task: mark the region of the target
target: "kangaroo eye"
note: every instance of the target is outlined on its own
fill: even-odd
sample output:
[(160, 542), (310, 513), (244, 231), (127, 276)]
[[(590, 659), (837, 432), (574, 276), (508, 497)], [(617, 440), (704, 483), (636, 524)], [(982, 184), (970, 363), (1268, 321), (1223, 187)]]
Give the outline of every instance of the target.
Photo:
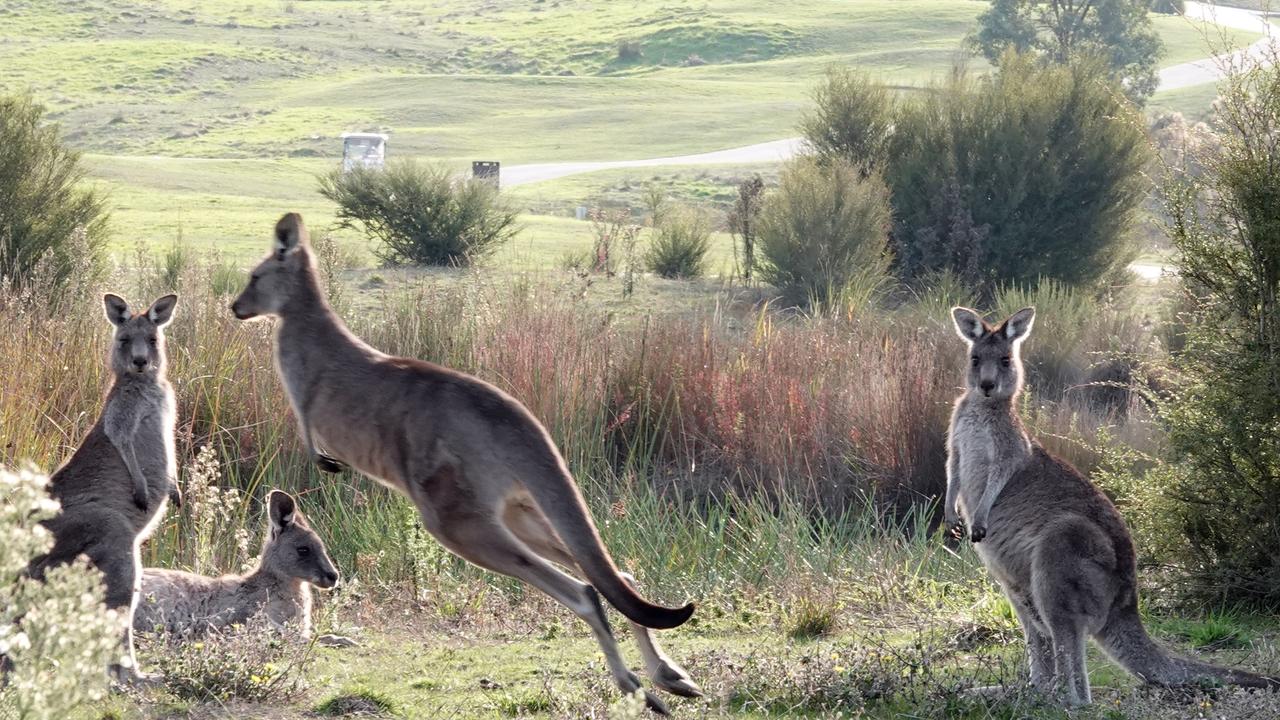
[(149, 337), (149, 343), (151, 347), (156, 347), (157, 345), (157, 338), (153, 337)]
[(128, 338), (120, 338), (119, 343), (120, 347), (127, 347), (130, 341)]
[(1006, 368), (1010, 366), (1010, 358), (1006, 356), (1001, 359), (1002, 366)]
[(310, 555), (311, 551), (309, 547), (301, 546), (296, 549), (299, 557), (307, 557)]
[(978, 356), (973, 356), (972, 359), (972, 367), (978, 367), (980, 363), (980, 360)]

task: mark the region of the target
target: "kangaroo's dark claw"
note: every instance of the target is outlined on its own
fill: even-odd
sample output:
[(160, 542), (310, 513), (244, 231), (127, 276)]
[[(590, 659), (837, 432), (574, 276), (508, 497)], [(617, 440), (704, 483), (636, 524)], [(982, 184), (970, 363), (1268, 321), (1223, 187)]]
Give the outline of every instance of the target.
[(318, 454), (315, 461), (317, 466), (322, 472), (334, 474), (341, 472), (346, 468), (341, 462), (329, 456), (322, 454)]

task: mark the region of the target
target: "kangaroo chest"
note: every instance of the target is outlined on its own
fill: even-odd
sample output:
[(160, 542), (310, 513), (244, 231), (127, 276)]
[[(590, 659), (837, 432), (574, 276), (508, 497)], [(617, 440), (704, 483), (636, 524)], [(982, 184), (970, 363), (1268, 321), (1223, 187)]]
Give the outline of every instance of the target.
[(176, 405), (171, 389), (164, 385), (139, 385), (122, 388), (108, 400), (104, 415), (109, 435), (115, 437), (130, 434), (134, 456), (150, 487), (161, 495), (167, 493), (169, 477), (176, 476), (176, 457), (174, 435)]

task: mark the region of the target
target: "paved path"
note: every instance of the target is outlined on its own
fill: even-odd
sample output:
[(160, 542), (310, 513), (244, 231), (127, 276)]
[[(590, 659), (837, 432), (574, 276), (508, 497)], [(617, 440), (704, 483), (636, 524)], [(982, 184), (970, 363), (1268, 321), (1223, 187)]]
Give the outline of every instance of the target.
[[(608, 169), (665, 166), (691, 166), (721, 164), (745, 164), (782, 161), (796, 155), (802, 147), (802, 138), (792, 137), (746, 146), (695, 154), (635, 160), (586, 162), (564, 162), (506, 166), (501, 169), (500, 182), (504, 188)], [(1258, 12), (1234, 8), (1221, 7), (1199, 2), (1186, 2), (1186, 17), (1228, 27), (1266, 33), (1265, 37), (1252, 45), (1229, 55), (1229, 62), (1238, 63), (1246, 57), (1264, 59), (1266, 45), (1274, 39), (1276, 29)], [(1160, 89), (1177, 89), (1216, 81), (1224, 75), (1224, 66), (1221, 59), (1208, 58), (1165, 68), (1159, 72)]]
[[(1231, 28), (1263, 33), (1264, 37), (1247, 47), (1236, 51), (1223, 58), (1212, 57), (1168, 67), (1159, 71), (1159, 90), (1178, 89), (1217, 81), (1224, 76), (1226, 68), (1239, 65), (1247, 59), (1265, 63), (1269, 60), (1268, 45), (1276, 40), (1276, 27), (1270, 23), (1262, 13), (1243, 9), (1217, 6), (1199, 2), (1186, 2), (1186, 17)], [(1218, 41), (1210, 33), (1208, 39), (1212, 42)]]

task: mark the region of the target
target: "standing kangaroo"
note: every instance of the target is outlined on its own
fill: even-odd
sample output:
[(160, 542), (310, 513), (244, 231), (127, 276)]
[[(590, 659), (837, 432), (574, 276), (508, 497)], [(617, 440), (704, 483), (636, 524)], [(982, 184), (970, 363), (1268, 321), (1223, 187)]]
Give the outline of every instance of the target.
[(1091, 694), (1085, 662), (1085, 639), (1091, 635), (1114, 661), (1145, 682), (1162, 685), (1180, 685), (1206, 680), (1251, 687), (1279, 687), (1280, 680), (1200, 662), (1170, 652), (1151, 639), (1139, 618), (1134, 544), (1121, 516), (1106, 496), (1078, 471), (1028, 438), (1014, 409), (1024, 380), (1019, 348), (1033, 326), (1034, 308), (1022, 309), (994, 328), (972, 310), (958, 307), (952, 311), (958, 333), (969, 345), (970, 364), (964, 393), (956, 402), (949, 431), (945, 517), (948, 527), (959, 536), (966, 523), (978, 555), (1008, 596), (1026, 636), (1031, 682), (1039, 691), (1061, 693), (1067, 706), (1089, 705)]
[(40, 579), (46, 570), (85, 555), (104, 576), (106, 606), (125, 610), (124, 661), (111, 667), (112, 676), (119, 682), (141, 680), (133, 650), (132, 621), (141, 573), (139, 548), (162, 516), (168, 499), (182, 502), (177, 490), (174, 433), (176, 406), (173, 390), (166, 378), (166, 359), (163, 329), (171, 320), (178, 296), (162, 296), (145, 311), (134, 314), (122, 298), (108, 293), (104, 298), (106, 316), (115, 329), (108, 362), (114, 377), (101, 415), (73, 456), (52, 475), (49, 494), (61, 503), (60, 513), (44, 523), (54, 536), (54, 546), (48, 554), (33, 559), (28, 568), (29, 574)]
[(319, 536), (313, 531), (289, 494), (274, 489), (268, 496), (268, 527), (258, 568), (244, 575), (231, 575), (215, 578), (174, 570), (147, 568), (143, 573), (140, 600), (133, 619), (134, 632), (147, 632), (162, 629), (168, 632), (200, 634), (234, 624), (242, 624), (262, 612), (273, 627), (282, 629), (291, 623), (304, 639), (311, 635), (311, 584), (324, 588), (334, 588), (339, 577)]
[[(316, 266), (300, 215), (289, 213), (276, 224), (273, 251), (252, 272), (248, 285), (230, 307), (238, 319), (276, 316), (275, 363), (292, 406), (305, 449), (324, 472), (341, 470), (340, 460), (407, 495), (417, 506), (425, 527), (450, 551), (482, 567), (524, 580), (569, 608), (591, 626), (618, 686), (628, 694), (640, 688), (640, 681), (623, 662), (597, 592), (628, 618), (655, 686), (684, 697), (702, 694), (684, 670), (662, 653), (647, 628), (676, 628), (692, 615), (693, 605), (667, 609), (644, 600), (634, 589), (634, 580), (617, 569), (600, 538), (579, 489), (545, 429), (520, 402), (479, 379), (426, 362), (384, 354), (354, 337), (329, 307), (320, 288)], [(665, 703), (646, 691), (648, 707), (665, 714)], [(592, 585), (584, 584), (552, 565), (579, 571)]]

